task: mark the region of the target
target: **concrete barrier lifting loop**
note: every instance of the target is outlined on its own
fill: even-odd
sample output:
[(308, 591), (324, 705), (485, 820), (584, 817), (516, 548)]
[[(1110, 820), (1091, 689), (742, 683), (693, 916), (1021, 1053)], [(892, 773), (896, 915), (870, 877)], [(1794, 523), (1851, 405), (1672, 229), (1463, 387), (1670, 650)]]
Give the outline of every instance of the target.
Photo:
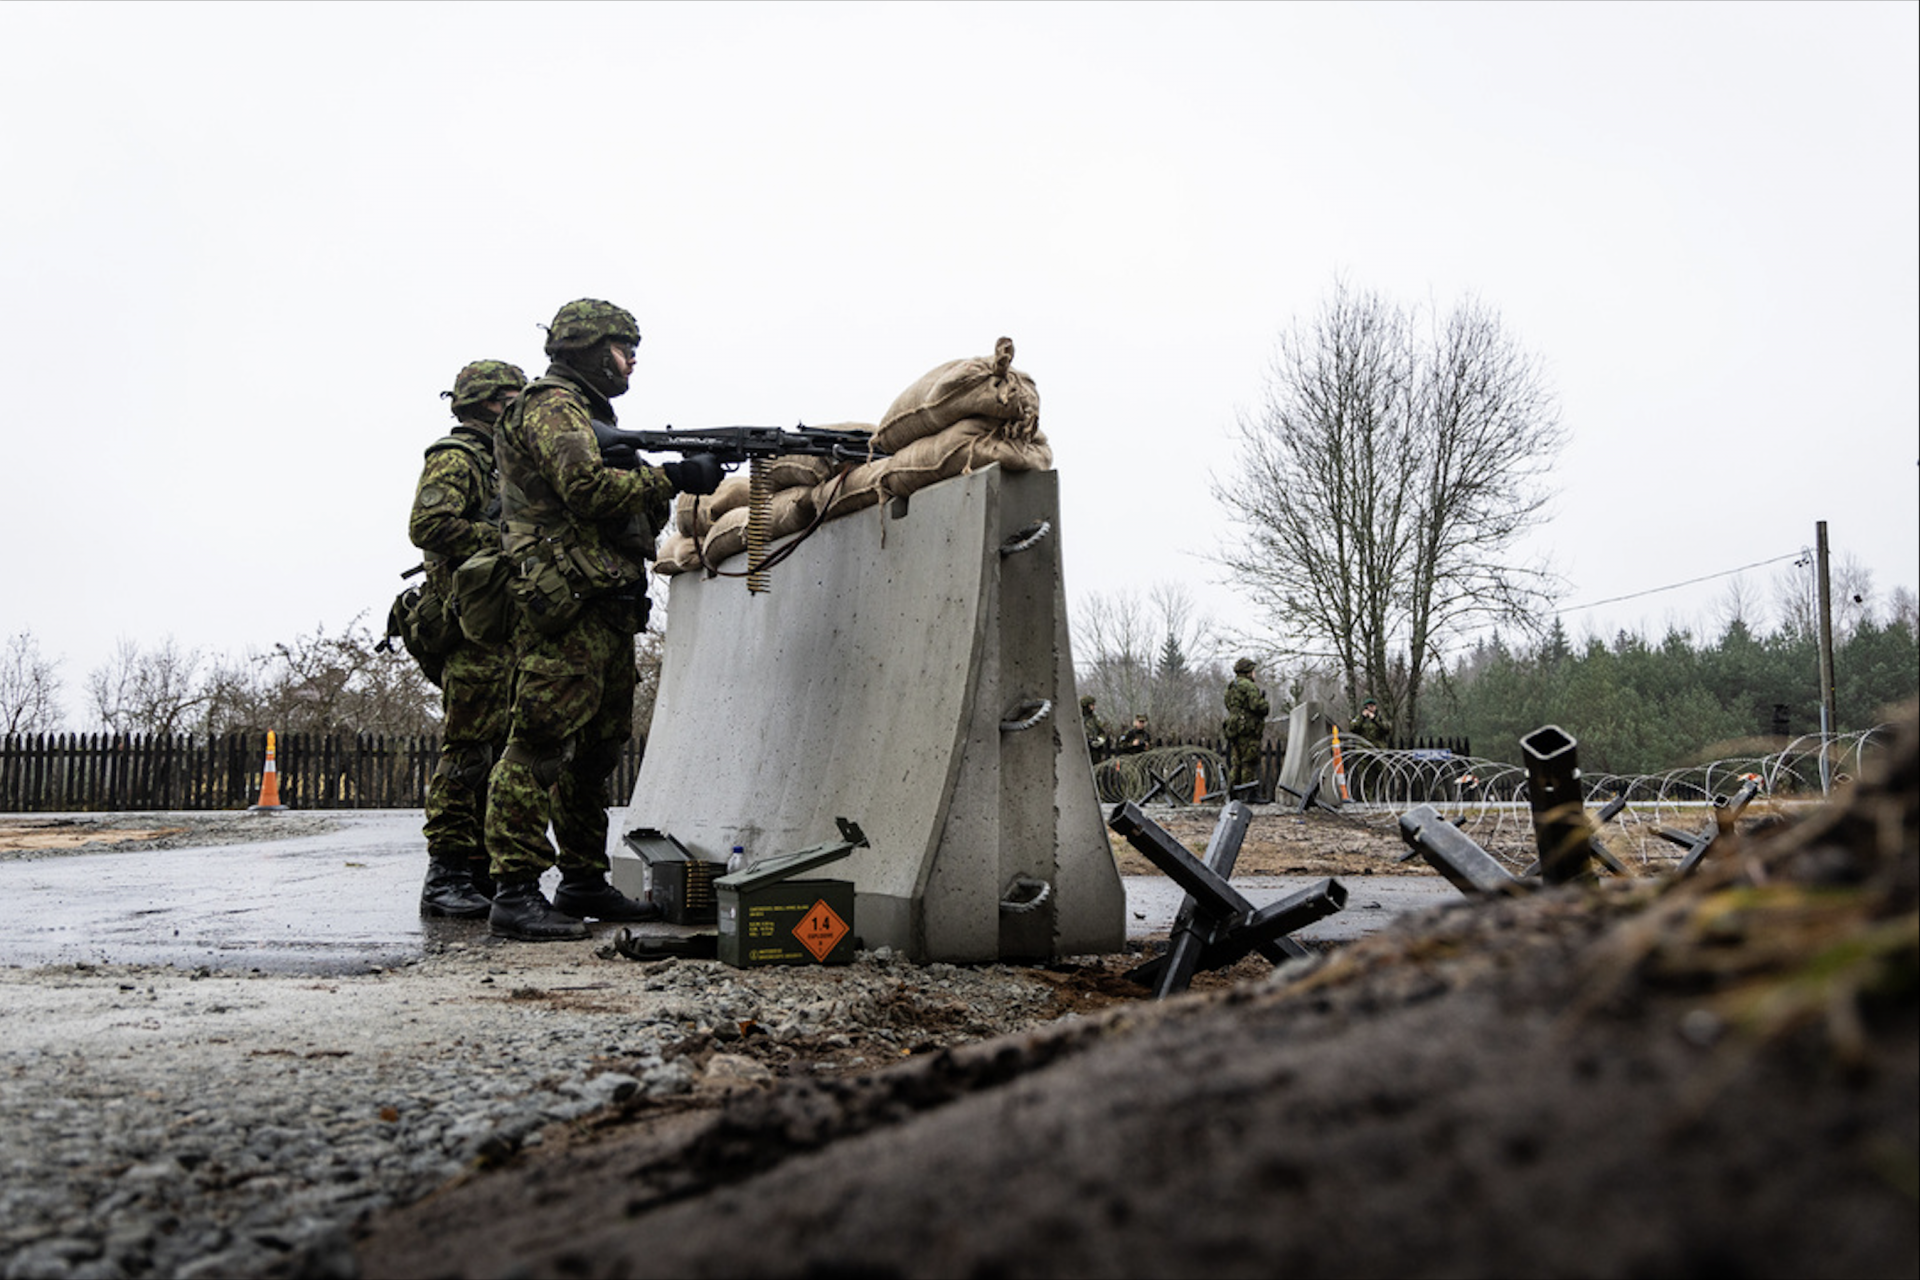
[(1048, 716), (1052, 709), (1052, 701), (1047, 699), (1027, 700), (1013, 707), (1000, 722), (1000, 728), (1003, 733), (1021, 732), (1033, 728)]
[(1014, 877), (1003, 894), (999, 907), (1002, 912), (1008, 914), (1025, 914), (1038, 909), (1051, 895), (1051, 886), (1048, 882), (1022, 875)]
[(1000, 546), (999, 554), (1004, 557), (1027, 550), (1041, 541), (1050, 532), (1051, 526), (1049, 521), (1041, 519), (1009, 536)]

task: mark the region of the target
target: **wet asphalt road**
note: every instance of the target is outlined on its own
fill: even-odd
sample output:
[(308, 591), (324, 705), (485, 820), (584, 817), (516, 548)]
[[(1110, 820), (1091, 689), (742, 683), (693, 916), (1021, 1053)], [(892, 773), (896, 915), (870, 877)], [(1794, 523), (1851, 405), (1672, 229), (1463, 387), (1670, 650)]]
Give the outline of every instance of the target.
[[(282, 972), (340, 973), (392, 967), (418, 958), (431, 938), (484, 940), (485, 922), (421, 921), (416, 903), (426, 858), (418, 810), (340, 812), (337, 829), (318, 835), (142, 852), (114, 852), (0, 862), (0, 965), (143, 964)], [(1346, 909), (1296, 935), (1307, 940), (1349, 939), (1374, 931), (1395, 915), (1456, 898), (1458, 893), (1438, 877), (1372, 876), (1342, 880), (1350, 894)], [(1183, 897), (1175, 885), (1161, 877), (1127, 877), (1127, 934), (1139, 938), (1167, 930)], [(1257, 907), (1320, 881), (1318, 877), (1236, 879), (1233, 885)], [(234, 815), (235, 822), (273, 822), (275, 815)]]

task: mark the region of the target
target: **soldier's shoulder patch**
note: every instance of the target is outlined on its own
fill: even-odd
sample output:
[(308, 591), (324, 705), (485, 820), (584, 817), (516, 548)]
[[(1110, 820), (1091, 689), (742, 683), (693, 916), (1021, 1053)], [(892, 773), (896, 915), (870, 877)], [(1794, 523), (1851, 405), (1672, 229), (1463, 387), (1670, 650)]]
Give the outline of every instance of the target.
[(418, 495), (417, 504), (422, 507), (431, 508), (443, 505), (448, 501), (451, 495), (443, 485), (430, 483), (421, 487)]

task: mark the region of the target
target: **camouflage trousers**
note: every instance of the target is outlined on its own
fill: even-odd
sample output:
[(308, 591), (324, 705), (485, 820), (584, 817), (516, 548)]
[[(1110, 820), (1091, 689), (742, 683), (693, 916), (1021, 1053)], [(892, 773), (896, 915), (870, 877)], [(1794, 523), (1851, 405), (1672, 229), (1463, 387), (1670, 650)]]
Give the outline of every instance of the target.
[[(489, 785), (485, 825), (486, 846), (495, 880), (536, 877), (557, 862), (562, 870), (606, 870), (607, 801), (605, 785), (631, 732), (636, 678), (633, 606), (612, 602), (592, 602), (566, 631), (542, 637), (523, 622), (518, 630), (507, 746), (494, 766)], [(550, 824), (558, 847), (557, 859), (547, 834)]]
[(1236, 737), (1228, 739), (1229, 753), (1229, 788), (1237, 787), (1258, 780), (1261, 737), (1249, 737)]
[(463, 644), (447, 657), (442, 677), (443, 741), (439, 762), (426, 791), (424, 832), (431, 860), (484, 873), (488, 866), (484, 830), (489, 770), (506, 744), (513, 654), (510, 647)]

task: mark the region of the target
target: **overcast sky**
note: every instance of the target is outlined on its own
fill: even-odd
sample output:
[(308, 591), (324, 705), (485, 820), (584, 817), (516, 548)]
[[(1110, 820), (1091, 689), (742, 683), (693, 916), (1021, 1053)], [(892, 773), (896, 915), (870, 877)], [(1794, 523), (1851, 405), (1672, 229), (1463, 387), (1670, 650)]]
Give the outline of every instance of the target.
[[(1183, 581), (1223, 629), (1258, 626), (1205, 556), (1229, 531), (1210, 484), (1232, 468), (1235, 415), (1256, 405), (1277, 333), (1319, 308), (1337, 278), (1410, 304), (1479, 295), (1547, 365), (1570, 435), (1553, 516), (1525, 551), (1550, 556), (1568, 582), (1563, 606), (1640, 597), (1565, 615), (1572, 632), (1708, 622), (1729, 578), (1647, 597), (1639, 592), (1795, 553), (1828, 520), (1835, 554), (1867, 565), (1881, 593), (1920, 583), (1918, 7), (1913, 4), (727, 4), (30, 4), (0, 4), (1, 353), (8, 390), (5, 633), (29, 627), (61, 669), (76, 720), (85, 677), (124, 638), (235, 655), (365, 613), (376, 628), (414, 552), (404, 530), (422, 448), (450, 425), (437, 393), (477, 357), (543, 368), (540, 327), (566, 299), (606, 297), (636, 312), (645, 338), (634, 388), (618, 405), (625, 426), (871, 421), (924, 370), (1013, 337), (1057, 455), (1070, 598)], [(1768, 597), (1779, 564), (1746, 575)]]

